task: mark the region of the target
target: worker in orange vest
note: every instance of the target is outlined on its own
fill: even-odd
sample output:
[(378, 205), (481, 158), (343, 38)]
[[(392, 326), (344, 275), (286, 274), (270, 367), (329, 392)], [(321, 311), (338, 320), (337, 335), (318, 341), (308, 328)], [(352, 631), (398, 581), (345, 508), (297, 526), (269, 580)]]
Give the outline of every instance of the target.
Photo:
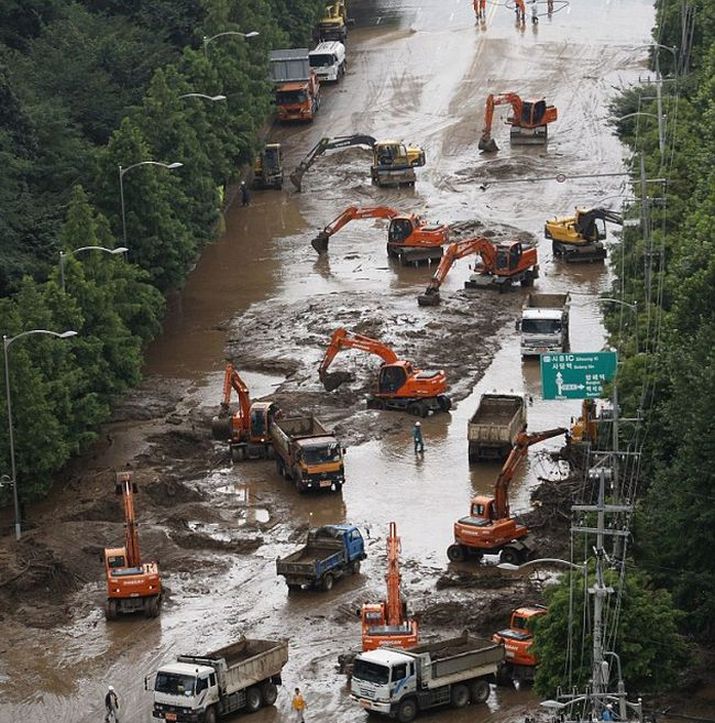
[(517, 22), (525, 23), (525, 7), (524, 0), (515, 0), (515, 6)]
[(473, 6), (477, 19), (486, 19), (486, 0), (473, 0)]
[(304, 711), (306, 707), (305, 701), (301, 693), (299, 688), (295, 688), (295, 692), (293, 697), (291, 706), (294, 714), (294, 719), (296, 723), (304, 723)]

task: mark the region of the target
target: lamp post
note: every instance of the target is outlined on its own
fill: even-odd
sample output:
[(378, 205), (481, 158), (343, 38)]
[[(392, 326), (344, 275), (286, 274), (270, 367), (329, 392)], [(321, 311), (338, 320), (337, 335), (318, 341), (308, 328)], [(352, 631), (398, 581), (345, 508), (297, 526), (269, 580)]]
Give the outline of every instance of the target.
[(21, 518), (18, 493), (14, 444), (14, 434), (12, 418), (11, 393), (9, 372), (8, 349), (13, 342), (25, 336), (40, 334), (53, 336), (64, 339), (78, 335), (76, 331), (70, 330), (61, 333), (40, 329), (36, 329), (23, 332), (13, 337), (8, 338), (7, 335), (3, 335), (3, 344), (5, 379), (8, 422), (11, 468), (15, 517), (15, 536), (18, 541), (21, 536)]
[(614, 303), (621, 306), (624, 306), (630, 309), (634, 312), (635, 322), (635, 349), (637, 355), (639, 352), (638, 317), (638, 311), (637, 300), (633, 303), (626, 302), (615, 298), (604, 297), (599, 300), (602, 302)]
[(658, 115), (641, 111), (630, 113), (617, 118), (612, 119), (617, 122), (633, 117), (640, 116), (650, 117), (656, 119), (658, 126), (658, 134), (659, 150), (662, 162), (665, 151), (665, 136), (664, 117), (659, 106)]
[(190, 98), (200, 98), (208, 100), (213, 102), (222, 101), (227, 99), (225, 95), (211, 95), (200, 93), (190, 92), (192, 93), (186, 93), (178, 96), (179, 99)]
[(207, 36), (203, 36), (203, 45), (206, 59), (208, 58), (207, 47), (209, 43), (218, 38), (226, 36), (239, 36), (248, 39), (259, 36), (261, 34), (256, 31), (251, 31), (247, 33), (236, 31), (225, 31), (209, 37)]
[(59, 255), (60, 259), (60, 266), (61, 288), (64, 293), (66, 290), (64, 266), (65, 264), (65, 258), (70, 255), (74, 255), (80, 252), (88, 250), (98, 250), (113, 255), (117, 255), (125, 253), (128, 251), (128, 247), (119, 247), (112, 249), (101, 246), (90, 245), (82, 247), (66, 252), (60, 251)]
[(126, 247), (127, 240), (124, 197), (123, 186), (123, 176), (131, 169), (144, 165), (150, 165), (159, 166), (171, 170), (184, 166), (182, 162), (176, 162), (167, 164), (162, 162), (154, 161), (142, 161), (125, 168), (121, 164), (118, 166), (119, 172), (120, 196), (123, 236), (123, 240)]

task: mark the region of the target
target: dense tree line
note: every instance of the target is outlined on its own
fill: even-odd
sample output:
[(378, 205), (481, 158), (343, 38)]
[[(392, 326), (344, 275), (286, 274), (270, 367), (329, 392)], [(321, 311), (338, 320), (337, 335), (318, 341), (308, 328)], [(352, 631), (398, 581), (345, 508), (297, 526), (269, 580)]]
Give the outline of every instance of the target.
[[(317, 0), (0, 0), (0, 206), (0, 332), (10, 337), (30, 329), (77, 330), (78, 337), (61, 341), (43, 335), (15, 342), (9, 352), (20, 497), (28, 500), (46, 491), (53, 472), (94, 439), (99, 424), (108, 418), (112, 398), (140, 380), (143, 347), (159, 332), (166, 291), (180, 286), (203, 246), (217, 235), (224, 190), (253, 157), (272, 106), (267, 60), (269, 49), (308, 44), (325, 2)], [(65, 257), (65, 286), (63, 290), (58, 265), (60, 253), (92, 245), (113, 248), (124, 244), (118, 171), (148, 160), (183, 164), (174, 170), (145, 164), (124, 173), (127, 259), (92, 251)], [(4, 424), (0, 425), (0, 472), (10, 473), (4, 387), (0, 393)], [(254, 38), (226, 35), (205, 46), (202, 38), (228, 31), (260, 33)], [(225, 95), (220, 103), (182, 94)]]
[[(618, 387), (623, 416), (643, 419), (638, 435), (624, 429), (623, 448), (642, 449), (632, 559), (628, 559), (617, 649), (624, 654), (626, 682), (638, 691), (661, 691), (677, 685), (687, 657), (679, 632), (709, 648), (715, 638), (715, 564), (711, 546), (715, 522), (715, 427), (712, 410), (715, 393), (715, 104), (715, 6), (708, 0), (661, 0), (653, 40), (674, 50), (660, 49), (659, 64), (663, 75), (664, 143), (661, 149), (657, 125), (651, 116), (634, 116), (617, 123), (618, 134), (631, 149), (634, 178), (639, 179), (643, 162), (644, 178), (668, 180), (633, 184), (633, 194), (642, 225), (624, 228), (622, 242), (611, 258), (615, 281), (609, 296), (622, 299), (632, 307), (609, 306), (606, 324), (619, 355)], [(536, 631), (536, 644), (544, 660), (535, 680), (540, 693), (550, 694), (568, 679), (564, 643), (574, 632), (568, 628), (570, 604), (575, 604), (576, 640), (588, 641), (587, 628), (578, 628), (583, 605), (578, 587), (571, 599), (569, 579), (549, 592), (550, 614)], [(637, 113), (658, 114), (653, 85), (631, 89), (613, 101), (613, 117)], [(577, 659), (571, 680), (582, 684), (588, 681), (590, 658)], [(694, 9), (693, 33), (689, 32), (686, 5)]]

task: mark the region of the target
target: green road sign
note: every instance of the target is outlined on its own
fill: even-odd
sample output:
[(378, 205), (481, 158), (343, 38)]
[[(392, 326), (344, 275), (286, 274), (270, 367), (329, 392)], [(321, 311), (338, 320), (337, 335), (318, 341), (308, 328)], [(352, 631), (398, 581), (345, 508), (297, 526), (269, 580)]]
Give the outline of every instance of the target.
[(615, 374), (617, 363), (617, 354), (613, 352), (593, 352), (591, 353), (570, 353), (542, 354), (540, 358), (542, 393), (543, 399), (573, 399), (596, 398), (601, 396), (604, 383), (612, 380)]

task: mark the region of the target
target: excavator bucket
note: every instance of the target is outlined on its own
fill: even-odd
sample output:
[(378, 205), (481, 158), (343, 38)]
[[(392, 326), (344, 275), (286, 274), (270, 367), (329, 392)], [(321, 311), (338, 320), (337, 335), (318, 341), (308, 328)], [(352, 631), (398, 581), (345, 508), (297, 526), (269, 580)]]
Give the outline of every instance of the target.
[(438, 290), (428, 290), (423, 294), (422, 294), (417, 297), (419, 306), (435, 306), (440, 304), (441, 300), (440, 294)]
[(328, 250), (329, 235), (321, 231), (311, 242), (312, 246), (318, 254), (325, 254)]
[(302, 179), (304, 172), (303, 170), (297, 169), (292, 173), (291, 173), (289, 177), (297, 192), (301, 192), (302, 188)]
[(212, 438), (215, 440), (224, 442), (231, 439), (233, 433), (232, 420), (231, 416), (217, 416), (212, 419), (211, 424)]
[(321, 375), (321, 381), (326, 391), (330, 392), (336, 389), (345, 382), (352, 381), (354, 378), (352, 374), (348, 372), (336, 372), (332, 373), (325, 373)]
[(499, 151), (499, 148), (495, 140), (491, 137), (486, 136), (482, 136), (479, 141), (478, 146), (479, 150), (485, 153), (495, 153)]

